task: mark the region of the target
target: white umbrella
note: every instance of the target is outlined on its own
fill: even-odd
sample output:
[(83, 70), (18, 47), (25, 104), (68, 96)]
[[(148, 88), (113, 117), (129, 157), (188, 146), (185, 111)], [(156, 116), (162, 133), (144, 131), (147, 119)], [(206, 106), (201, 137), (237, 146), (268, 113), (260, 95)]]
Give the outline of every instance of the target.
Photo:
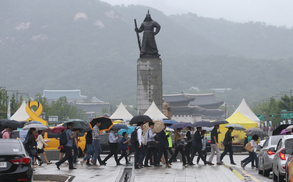
[(288, 131), (292, 131), (293, 127), (293, 125), (290, 125), (284, 130)]
[(42, 124), (28, 124), (30, 125), (25, 125), (27, 126), (23, 127), (23, 130), (29, 130), (31, 128), (36, 128), (36, 130), (45, 130), (50, 129), (48, 127)]

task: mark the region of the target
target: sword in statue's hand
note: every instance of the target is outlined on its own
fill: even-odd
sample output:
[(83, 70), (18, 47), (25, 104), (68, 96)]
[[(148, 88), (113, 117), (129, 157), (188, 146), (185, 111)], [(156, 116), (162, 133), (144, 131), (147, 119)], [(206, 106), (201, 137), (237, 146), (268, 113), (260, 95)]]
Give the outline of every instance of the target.
[(135, 26), (135, 30), (137, 37), (139, 49), (141, 52), (141, 46), (140, 37), (138, 31), (136, 19), (134, 19)]

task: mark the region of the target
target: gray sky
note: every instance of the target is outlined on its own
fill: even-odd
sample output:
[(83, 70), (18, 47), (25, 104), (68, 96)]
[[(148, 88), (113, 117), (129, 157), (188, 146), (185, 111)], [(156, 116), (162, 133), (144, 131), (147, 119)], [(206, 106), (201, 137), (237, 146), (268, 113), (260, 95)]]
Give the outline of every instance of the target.
[(197, 14), (198, 16), (216, 18), (224, 18), (224, 19), (236, 22), (246, 22), (250, 21), (263, 22), (270, 25), (293, 27), (293, 13), (292, 9), (293, 5), (293, 0), (101, 0), (107, 2), (113, 5), (122, 5), (120, 4), (128, 5), (132, 4), (137, 5), (143, 5), (152, 7), (159, 10), (163, 12), (167, 15), (174, 14), (182, 14), (190, 12)]

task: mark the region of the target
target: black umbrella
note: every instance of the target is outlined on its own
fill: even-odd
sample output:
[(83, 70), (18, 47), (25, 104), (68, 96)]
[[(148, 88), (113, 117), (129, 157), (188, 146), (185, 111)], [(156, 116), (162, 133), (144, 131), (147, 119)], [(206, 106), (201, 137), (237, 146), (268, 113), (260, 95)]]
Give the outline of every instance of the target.
[(249, 132), (245, 135), (250, 136), (252, 136), (256, 135), (260, 137), (265, 137), (269, 135), (263, 131), (258, 130), (254, 130)]
[(122, 124), (116, 124), (110, 128), (113, 129), (119, 129), (117, 130), (122, 129), (128, 129), (128, 127), (126, 125)]
[(92, 119), (92, 121), (90, 123), (91, 128), (92, 128), (99, 122), (97, 121), (101, 121), (101, 125), (99, 126), (99, 130), (102, 131), (106, 131), (110, 130), (113, 125), (113, 123), (112, 119), (111, 119), (107, 117), (100, 117)]
[(149, 116), (145, 115), (137, 115), (139, 116), (135, 116), (131, 119), (130, 124), (144, 123), (147, 122), (153, 121)]
[(13, 120), (8, 120), (4, 122), (1, 124), (5, 127), (9, 127), (13, 129), (20, 128), (24, 127), (23, 126), (23, 124), (17, 121)]
[(193, 124), (189, 122), (179, 122), (181, 123), (176, 123), (171, 125), (170, 128), (176, 129), (179, 128), (189, 127), (193, 127)]
[(86, 127), (87, 125), (85, 121), (80, 119), (72, 119), (68, 120), (62, 124), (62, 126), (67, 127), (68, 122), (69, 123), (73, 123), (73, 129), (81, 129)]
[(279, 135), (283, 129), (285, 129), (291, 124), (284, 124), (282, 125), (281, 125), (274, 130), (273, 131), (272, 135)]
[(224, 120), (220, 120), (218, 121), (210, 122), (214, 125), (212, 126), (215, 126), (222, 124), (226, 124), (230, 122)]
[(214, 126), (211, 122), (207, 121), (200, 121), (196, 122), (192, 125), (195, 127), (213, 127)]

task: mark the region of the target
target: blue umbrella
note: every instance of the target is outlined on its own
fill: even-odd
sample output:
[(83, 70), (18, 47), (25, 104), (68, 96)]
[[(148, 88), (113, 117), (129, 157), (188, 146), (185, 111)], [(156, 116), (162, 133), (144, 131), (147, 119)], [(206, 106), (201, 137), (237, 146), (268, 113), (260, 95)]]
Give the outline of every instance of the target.
[(25, 126), (31, 124), (43, 124), (41, 122), (37, 121), (30, 121), (26, 123), (25, 122)]
[(118, 131), (118, 135), (121, 135), (122, 137), (123, 132), (127, 132), (125, 133), (130, 134), (135, 130), (135, 127), (133, 126), (128, 126), (129, 129), (121, 129)]
[(111, 129), (126, 129), (127, 131), (128, 127), (126, 125), (122, 124), (116, 124), (112, 126)]
[(177, 121), (173, 120), (164, 120), (162, 121), (166, 124), (170, 124), (168, 125), (172, 124), (170, 125), (178, 123)]
[(192, 125), (195, 127), (213, 127), (214, 126), (211, 122), (207, 121), (200, 121), (196, 122)]
[(171, 125), (170, 128), (176, 129), (179, 128), (189, 127), (193, 127), (192, 123), (188, 122), (183, 122), (179, 123), (176, 123)]

